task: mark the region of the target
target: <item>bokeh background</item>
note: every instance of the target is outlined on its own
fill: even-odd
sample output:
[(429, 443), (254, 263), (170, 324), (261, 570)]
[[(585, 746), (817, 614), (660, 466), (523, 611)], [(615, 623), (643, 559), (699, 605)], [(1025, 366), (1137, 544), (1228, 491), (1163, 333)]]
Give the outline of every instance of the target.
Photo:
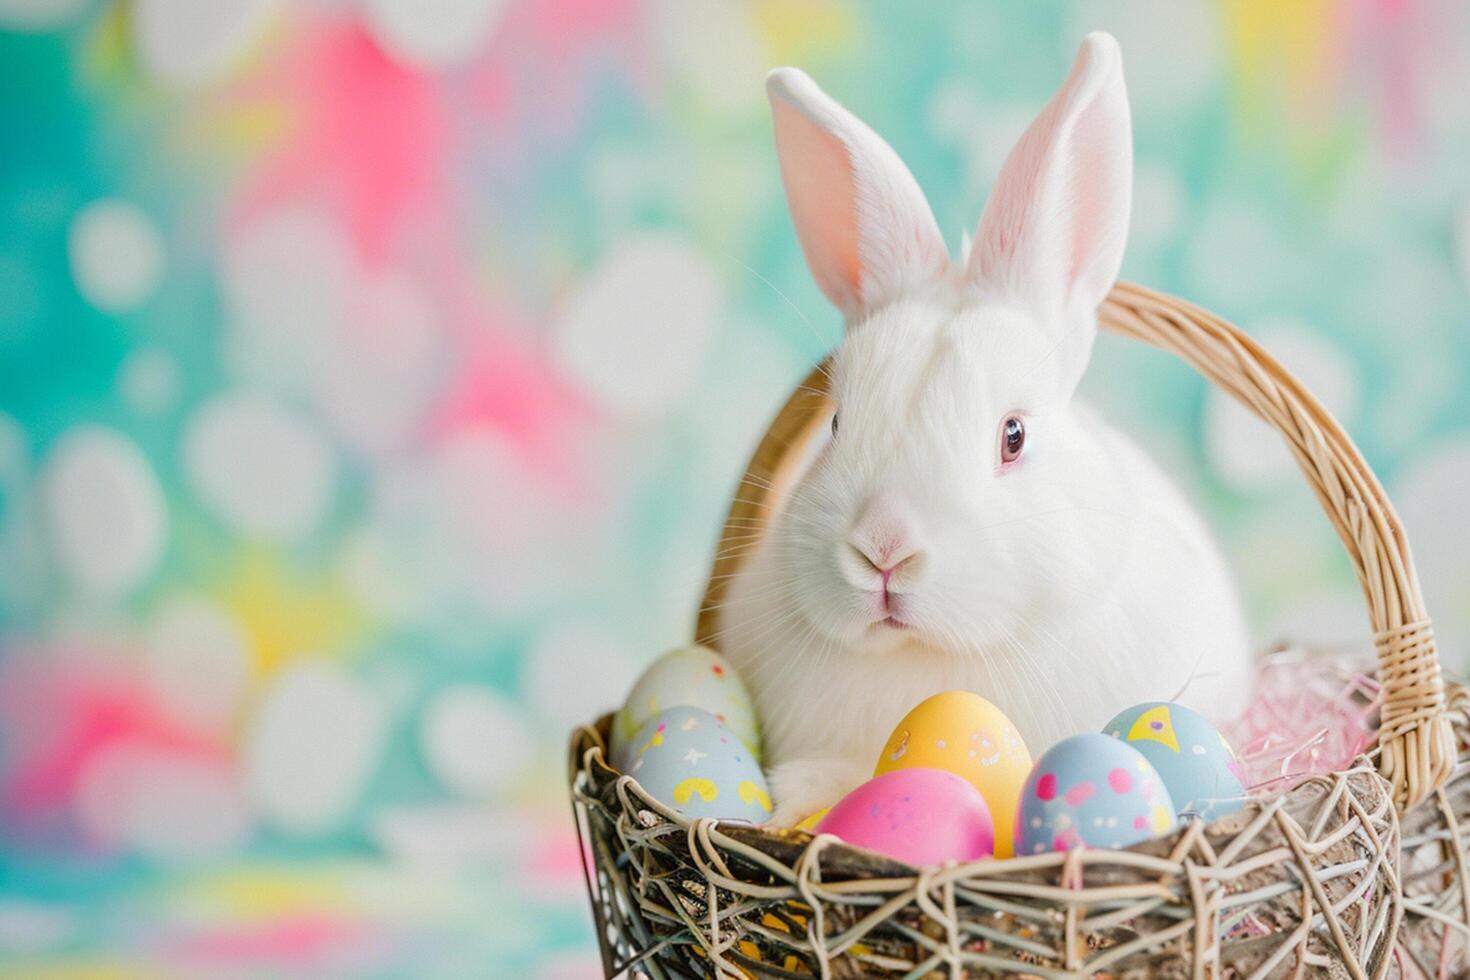
[[(1300, 374), (1356, 435), (1405, 517), (1450, 664), (1470, 667), (1470, 103), (1470, 6), (1451, 0), (859, 4), (666, 0), (0, 0), (0, 972), (29, 975), (591, 976), (599, 972), (563, 783), (568, 729), (614, 706), (643, 663), (687, 637), (722, 512), (755, 438), (791, 386), (837, 338), (838, 319), (808, 280), (779, 189), (761, 77), (774, 64), (799, 63), (896, 145), (926, 189), (952, 244), (973, 224), (1007, 149), (1062, 77), (1082, 34), (1104, 26), (1121, 38), (1135, 113), (1138, 176), (1127, 276), (1189, 297), (1242, 324)], [(1272, 435), (1165, 357), (1113, 340), (1101, 345), (1086, 388), (1171, 466), (1212, 517), (1247, 589), (1259, 638), (1362, 645), (1367, 620), (1339, 544)]]

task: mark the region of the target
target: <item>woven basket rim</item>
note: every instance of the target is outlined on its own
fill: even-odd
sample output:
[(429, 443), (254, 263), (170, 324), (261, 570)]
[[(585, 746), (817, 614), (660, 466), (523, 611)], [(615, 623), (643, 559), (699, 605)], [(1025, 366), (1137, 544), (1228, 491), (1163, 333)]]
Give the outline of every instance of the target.
[[(1220, 958), (1220, 939), (1198, 887), (1262, 833), (1284, 837), (1268, 867), (1285, 861), (1300, 869), (1317, 908), (1333, 904), (1311, 863), (1327, 841), (1316, 839), (1328, 811), (1318, 809), (1309, 827), (1288, 815), (1294, 806), (1328, 805), (1342, 814), (1343, 822), (1327, 836), (1341, 843), (1350, 836), (1374, 855), (1360, 864), (1349, 902), (1376, 902), (1377, 912), (1354, 941), (1334, 914), (1325, 919), (1332, 943), (1351, 977), (1363, 980), (1386, 977), (1405, 910), (1399, 871), (1399, 817), (1387, 782), (1369, 759), (1360, 755), (1348, 769), (1310, 776), (1288, 789), (1251, 801), (1239, 812), (1212, 822), (1188, 821), (1170, 834), (1121, 849), (1093, 848), (919, 868), (845, 843), (832, 836), (707, 818), (689, 818), (652, 797), (632, 777), (613, 770), (603, 756), (613, 714), (574, 731), (569, 759), (573, 809), (582, 843), (587, 888), (607, 976), (615, 976), (665, 945), (650, 936), (621, 934), (643, 952), (621, 962), (605, 915), (622, 875), (592, 829), (592, 809), (617, 814), (617, 826), (652, 826), (681, 854), (680, 865), (720, 887), (749, 892), (751, 883), (733, 878), (726, 865), (738, 860), (758, 868), (772, 883), (754, 887), (775, 898), (790, 892), (811, 910), (830, 902), (879, 898), (891, 904), (964, 887), (1047, 904), (1065, 916), (1070, 932), (1089, 907), (1120, 900), (1167, 901), (1171, 891), (1184, 886), (1195, 913), (1191, 929), (1195, 972)], [(727, 942), (712, 954), (724, 965), (719, 975), (802, 976), (750, 959)], [(1092, 871), (1115, 874), (1125, 868), (1136, 883), (1120, 886), (1083, 884)], [(1300, 926), (1275, 947), (1263, 971), (1307, 940)], [(719, 927), (686, 918), (685, 925), (703, 944), (720, 935)], [(989, 958), (990, 967), (1032, 975), (1020, 962)], [(855, 947), (828, 948), (824, 942), (821, 953), (822, 976), (828, 976), (829, 959)], [(1133, 946), (1174, 942), (1175, 937), (1140, 937)], [(1047, 968), (1041, 975), (1076, 977), (1085, 974)], [(1236, 874), (1223, 866), (1222, 884)], [(1055, 883), (1036, 884), (1038, 874)], [(1245, 864), (1261, 868), (1259, 856)], [(1385, 891), (1375, 895), (1375, 880)]]
[[(1455, 767), (1455, 742), (1446, 714), (1446, 700), (1436, 641), (1418, 581), (1406, 533), (1379, 480), (1339, 422), (1296, 377), (1239, 328), (1185, 300), (1135, 284), (1119, 282), (1099, 309), (1099, 325), (1175, 355), (1274, 428), (1282, 437), (1341, 540), (1357, 574), (1368, 609), (1377, 656), (1376, 673), (1384, 692), (1376, 760), (1401, 811), (1420, 803), (1446, 782)], [(728, 513), (696, 622), (696, 640), (719, 649), (715, 615), (730, 579), (749, 550), (749, 536), (766, 531), (773, 500), (789, 485), (803, 450), (830, 415), (825, 360), (800, 383), (777, 414), (751, 458)], [(738, 535), (747, 547), (734, 547)]]
[[(1332, 962), (1356, 980), (1380, 980), (1409, 958), (1428, 976), (1435, 957), (1443, 964), (1454, 932), (1470, 936), (1470, 868), (1460, 827), (1469, 824), (1470, 764), (1451, 787), (1441, 788), (1456, 769), (1456, 733), (1470, 746), (1470, 692), (1456, 685), (1451, 705), (1403, 528), (1375, 476), (1335, 419), (1278, 363), (1232, 325), (1183, 301), (1130, 284), (1118, 284), (1099, 312), (1100, 325), (1174, 353), (1280, 431), (1355, 564), (1369, 609), (1385, 696), (1376, 755), (1249, 801), (1242, 810), (1213, 822), (1189, 821), (1169, 835), (1119, 850), (1093, 848), (917, 869), (826, 835), (684, 816), (651, 796), (632, 777), (611, 769), (604, 756), (611, 714), (572, 733), (569, 762), (571, 795), (599, 946), (607, 976), (636, 968), (657, 976), (819, 976), (900, 975), (1022, 974), (1073, 978), (1126, 966), (1129, 977), (1162, 965), (1171, 976), (1214, 976), (1229, 963), (1260, 977)], [(825, 422), (825, 377), (820, 367), (792, 394), (759, 444), (729, 513), (695, 633), (709, 640), (713, 608), (741, 550), (728, 548), (732, 526), (744, 534), (765, 529), (770, 492), (780, 492), (806, 440)], [(768, 909), (791, 910), (793, 902), (807, 918), (772, 922)], [(1246, 920), (1265, 932), (1234, 932)]]

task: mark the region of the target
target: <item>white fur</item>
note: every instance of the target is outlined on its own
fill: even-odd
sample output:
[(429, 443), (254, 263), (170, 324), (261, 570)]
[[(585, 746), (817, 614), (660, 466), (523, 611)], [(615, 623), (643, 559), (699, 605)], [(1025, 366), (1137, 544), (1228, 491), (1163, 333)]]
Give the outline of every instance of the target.
[[(1175, 697), (1219, 717), (1237, 709), (1248, 692), (1250, 663), (1242, 617), (1229, 575), (1202, 522), (1145, 454), (1071, 397), (1096, 335), (1096, 308), (1116, 277), (1126, 235), (1132, 163), (1126, 97), (1116, 43), (1104, 34), (1087, 37), (1070, 76), (1007, 160), (967, 261), (934, 263), (935, 223), (912, 178), (892, 150), (793, 68), (772, 73), (771, 98), (798, 111), (777, 112), (777, 145), (799, 235), (818, 281), (848, 317), (849, 331), (834, 360), (831, 385), (841, 428), (811, 462), (736, 576), (720, 615), (721, 645), (751, 686), (764, 727), (778, 823), (793, 821), (833, 801), (867, 777), (892, 726), (920, 700), (938, 691), (963, 688), (985, 695), (1009, 714), (1036, 755), (1066, 734), (1098, 730), (1112, 714), (1138, 701)], [(1001, 467), (998, 432), (1005, 417), (1020, 412), (1028, 438), (1020, 461)], [(889, 566), (905, 556), (890, 579), (891, 607), (885, 608), (878, 564)], [(909, 625), (899, 630), (880, 622), (891, 611)], [(815, 181), (800, 175), (807, 164), (822, 170)], [(819, 228), (813, 214), (839, 217)]]

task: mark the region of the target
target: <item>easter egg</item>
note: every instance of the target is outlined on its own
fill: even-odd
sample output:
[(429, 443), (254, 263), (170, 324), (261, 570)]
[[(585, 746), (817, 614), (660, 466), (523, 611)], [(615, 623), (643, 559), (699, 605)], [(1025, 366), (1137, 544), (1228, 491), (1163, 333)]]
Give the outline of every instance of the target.
[(648, 719), (664, 709), (684, 705), (702, 708), (719, 719), (759, 758), (759, 736), (755, 713), (749, 694), (731, 665), (717, 653), (703, 646), (694, 645), (674, 650), (658, 658), (639, 677), (613, 721), (612, 732), (612, 757), (615, 767), (625, 745)]
[(1233, 750), (1216, 728), (1206, 719), (1190, 709), (1169, 702), (1147, 702), (1128, 709), (1117, 715), (1104, 727), (1104, 733), (1120, 739), (1148, 759), (1161, 776), (1181, 814), (1197, 814), (1205, 819), (1213, 819), (1238, 811), (1244, 804), (1243, 770)]
[(1013, 724), (995, 705), (976, 694), (958, 690), (939, 693), (918, 704), (901, 720), (888, 739), (875, 768), (875, 776), (912, 767), (943, 769), (963, 777), (988, 801), (995, 824), (997, 857), (1010, 857), (1014, 815), (1023, 785), (1031, 769), (1032, 758)]
[(765, 822), (773, 808), (761, 768), (742, 741), (711, 713), (697, 707), (679, 706), (662, 711), (647, 720), (632, 739), (624, 771), (635, 778), (650, 795), (687, 816)]
[(847, 842), (916, 866), (939, 864), (949, 860), (969, 861), (992, 855), (995, 835), (991, 812), (984, 798), (968, 781), (949, 771), (927, 768), (907, 768), (880, 775), (859, 786), (834, 805), (818, 825), (815, 832), (832, 834)]
[(1022, 791), (1015, 832), (1015, 853), (1020, 856), (1078, 847), (1121, 848), (1169, 832), (1177, 826), (1175, 809), (1161, 776), (1141, 754), (1118, 739), (1098, 734), (1082, 734), (1062, 740), (1045, 753), (1037, 763)]
[(801, 830), (809, 832), (814, 832), (816, 827), (832, 808), (830, 806), (821, 809), (803, 818), (794, 825), (795, 829)]

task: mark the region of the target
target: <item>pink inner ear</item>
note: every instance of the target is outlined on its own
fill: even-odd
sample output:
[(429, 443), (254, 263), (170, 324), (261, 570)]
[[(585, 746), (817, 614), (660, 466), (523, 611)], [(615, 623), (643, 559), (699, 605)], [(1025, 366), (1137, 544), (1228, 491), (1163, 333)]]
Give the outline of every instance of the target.
[[(1117, 217), (1111, 213), (1110, 203), (1117, 177), (1116, 154), (1110, 152), (1109, 139), (1117, 123), (1095, 106), (1081, 114), (1074, 124), (1070, 139), (1073, 164), (1069, 171), (1073, 209), (1070, 217), (1071, 249), (1067, 284), (1072, 289), (1087, 275), (1090, 263), (1105, 246), (1101, 239), (1108, 234)], [(1108, 284), (1103, 284), (1099, 289), (1106, 290)], [(1089, 282), (1088, 287), (1098, 288)]]
[(779, 160), (794, 223), (806, 258), (819, 287), (838, 308), (851, 309), (860, 295), (862, 269), (859, 248), (855, 184), (850, 153), (840, 139), (813, 124), (802, 112), (778, 98), (772, 102), (775, 122), (779, 135)]

